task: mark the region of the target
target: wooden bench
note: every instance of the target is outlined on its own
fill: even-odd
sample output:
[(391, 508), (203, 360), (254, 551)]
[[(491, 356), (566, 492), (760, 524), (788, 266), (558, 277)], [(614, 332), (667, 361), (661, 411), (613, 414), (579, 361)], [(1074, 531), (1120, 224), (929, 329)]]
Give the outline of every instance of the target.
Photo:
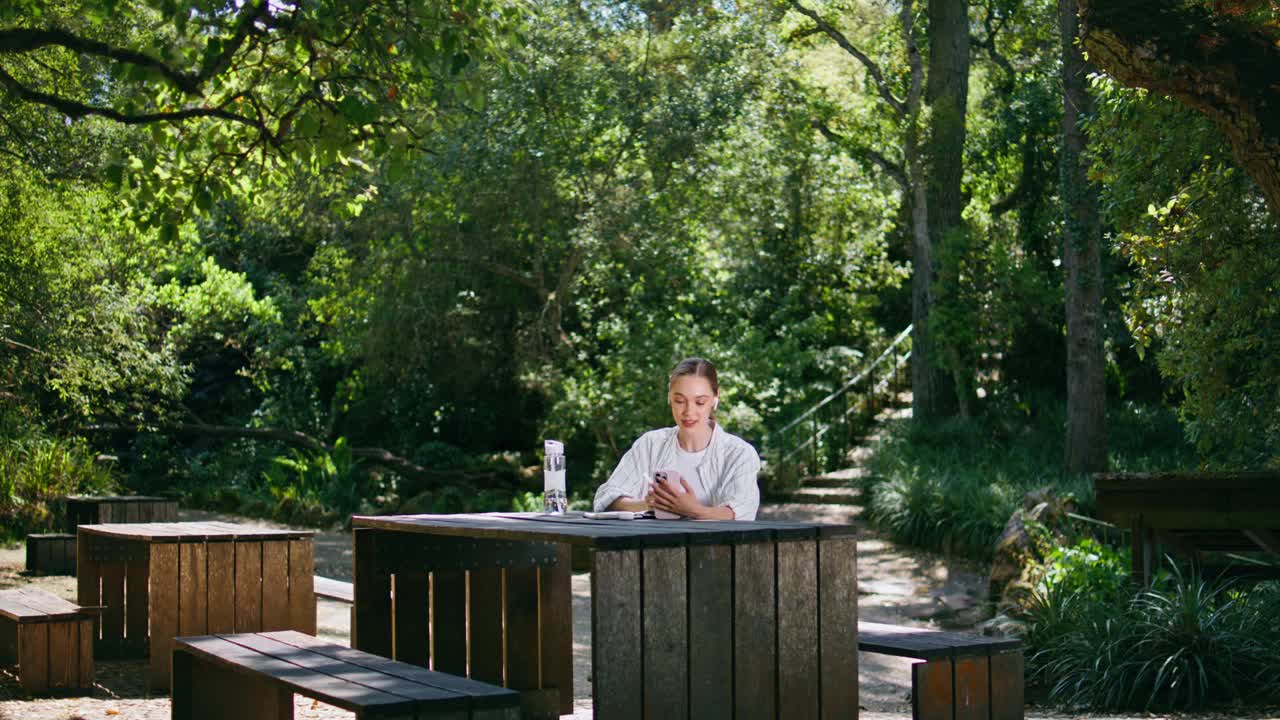
[(914, 720), (1021, 720), (1024, 716), (1024, 668), (1020, 641), (1016, 639), (989, 637), (968, 633), (940, 631), (867, 622), (858, 622), (858, 646), (860, 651), (912, 658), (918, 661), (912, 667), (912, 712)]
[(93, 619), (83, 608), (39, 589), (13, 589), (0, 591), (0, 662), (17, 665), (20, 685), (29, 694), (86, 694), (91, 691), (94, 677), (93, 644)]
[(26, 569), (30, 573), (57, 575), (74, 575), (76, 571), (76, 535), (65, 533), (56, 533), (52, 534), (31, 534), (26, 537)]
[(402, 720), (518, 720), (520, 716), (520, 694), (485, 683), (425, 669), (319, 640), (295, 631), (176, 638), (172, 660), (172, 720), (209, 720), (229, 718), (240, 720), (279, 720), (292, 717), (294, 692), (355, 713), (356, 718), (382, 718)]
[(354, 589), (352, 583), (316, 575), (313, 582), (314, 592), (316, 596), (350, 604), (354, 604)]

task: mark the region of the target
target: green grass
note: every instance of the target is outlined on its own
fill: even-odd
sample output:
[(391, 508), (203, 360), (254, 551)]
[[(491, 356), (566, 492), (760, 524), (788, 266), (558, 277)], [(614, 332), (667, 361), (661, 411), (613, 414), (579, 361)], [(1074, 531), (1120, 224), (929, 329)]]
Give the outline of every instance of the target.
[[(1090, 514), (1093, 509), (1092, 480), (1086, 475), (1072, 475), (1062, 471), (1064, 419), (1060, 401), (1046, 401), (1038, 405), (994, 404), (983, 416), (967, 420), (956, 419), (930, 428), (919, 428), (907, 420), (888, 425), (868, 464), (871, 472), (869, 518), (873, 524), (899, 542), (988, 560), (1006, 522), (1029, 491), (1049, 487), (1062, 496), (1073, 496), (1081, 513)], [(1110, 464), (1113, 471), (1171, 470), (1194, 467), (1196, 460), (1171, 410), (1127, 404), (1110, 409)]]

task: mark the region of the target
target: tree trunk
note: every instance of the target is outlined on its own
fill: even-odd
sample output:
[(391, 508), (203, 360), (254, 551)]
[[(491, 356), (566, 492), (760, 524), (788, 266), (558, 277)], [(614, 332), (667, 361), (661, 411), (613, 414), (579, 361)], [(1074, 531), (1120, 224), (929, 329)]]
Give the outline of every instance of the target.
[[(952, 347), (942, 348), (952, 339), (937, 337), (937, 323), (929, 322), (935, 298), (957, 297), (959, 278), (958, 263), (965, 253), (964, 246), (940, 252), (946, 242), (964, 242), (962, 214), (965, 203), (962, 188), (970, 50), (967, 0), (929, 0), (929, 44), (930, 48), (925, 99), (928, 109), (927, 178), (912, 178), (913, 182), (926, 182), (928, 247), (926, 253), (917, 241), (913, 286), (916, 334), (913, 338), (913, 391), (918, 387), (926, 390), (926, 396), (913, 403), (913, 416), (927, 422), (955, 414), (957, 407), (969, 410), (972, 370), (964, 360), (969, 354)], [(924, 350), (923, 357), (916, 352), (918, 347)], [(940, 287), (925, 287), (937, 283)]]
[(1167, 95), (1210, 118), (1230, 143), (1237, 163), (1256, 181), (1273, 216), (1280, 217), (1280, 109), (1280, 33), (1254, 10), (1253, 19), (1243, 16), (1247, 2), (1217, 3), (1176, 3), (1165, 0), (1079, 0), (1082, 42), (1092, 61), (1120, 82)]
[(1068, 472), (1099, 472), (1107, 469), (1107, 441), (1104, 354), (1102, 340), (1102, 278), (1100, 252), (1101, 234), (1096, 193), (1088, 179), (1085, 155), (1087, 139), (1080, 125), (1081, 119), (1093, 111), (1092, 99), (1086, 86), (1086, 78), (1090, 70), (1076, 41), (1079, 28), (1076, 0), (1059, 0), (1063, 61), (1063, 146), (1061, 156), (1061, 187), (1064, 214), (1063, 257), (1065, 269), (1065, 300), (1067, 359), (1067, 418), (1064, 465)]

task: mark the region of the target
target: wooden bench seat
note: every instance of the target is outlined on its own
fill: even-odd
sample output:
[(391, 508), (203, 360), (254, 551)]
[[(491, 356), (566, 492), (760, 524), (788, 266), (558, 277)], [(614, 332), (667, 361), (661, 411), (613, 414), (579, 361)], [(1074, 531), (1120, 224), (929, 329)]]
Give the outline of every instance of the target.
[(17, 665), (20, 685), (30, 694), (86, 694), (91, 691), (94, 676), (93, 645), (93, 618), (83, 608), (44, 591), (32, 588), (0, 590), (0, 662)]
[(350, 604), (354, 604), (354, 589), (352, 583), (316, 575), (314, 579), (314, 592), (316, 596)]
[(199, 720), (221, 718), (244, 720), (279, 720), (292, 717), (294, 692), (355, 713), (356, 718), (392, 718), (400, 720), (519, 720), (521, 699), (517, 692), (480, 682), (430, 670), (326, 642), (295, 631), (283, 631), (177, 638), (174, 643), (172, 681), (173, 720)]
[(918, 661), (912, 667), (912, 708), (914, 720), (1021, 720), (1024, 716), (1024, 668), (1020, 641), (1012, 638), (990, 637), (970, 633), (942, 631), (859, 621), (858, 626), (858, 645), (860, 651), (912, 658)]

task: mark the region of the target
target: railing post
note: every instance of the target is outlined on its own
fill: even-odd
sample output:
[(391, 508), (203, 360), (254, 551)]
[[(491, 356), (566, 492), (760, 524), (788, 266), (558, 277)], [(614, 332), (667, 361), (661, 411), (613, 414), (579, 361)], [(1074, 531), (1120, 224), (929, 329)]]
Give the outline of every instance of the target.
[(818, 429), (818, 414), (816, 411), (812, 417), (811, 446), (811, 461), (810, 474), (815, 475), (819, 473), (818, 464), (818, 439), (817, 435)]

